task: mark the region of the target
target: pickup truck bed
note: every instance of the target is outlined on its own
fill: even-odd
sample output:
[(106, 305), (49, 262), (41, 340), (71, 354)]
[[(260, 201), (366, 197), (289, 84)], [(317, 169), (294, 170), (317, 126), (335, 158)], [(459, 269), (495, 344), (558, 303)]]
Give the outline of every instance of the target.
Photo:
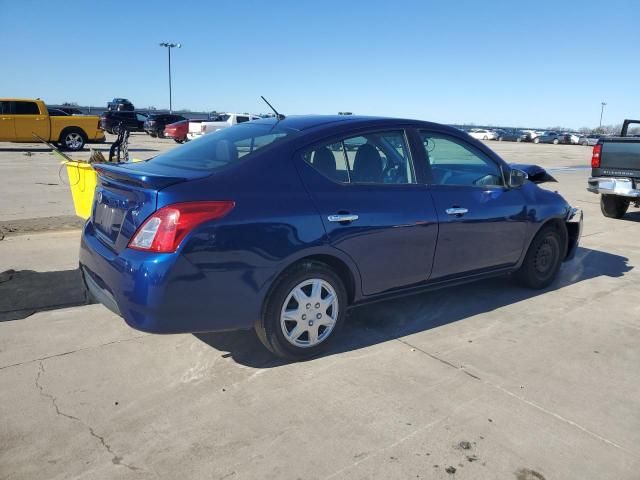
[(629, 124), (638, 122), (626, 120), (620, 137), (613, 137), (601, 138), (594, 147), (592, 161), (592, 173), (588, 181), (587, 189), (592, 192), (601, 195), (601, 210), (606, 217), (619, 218), (625, 215), (630, 205), (640, 206), (640, 137), (627, 136)]

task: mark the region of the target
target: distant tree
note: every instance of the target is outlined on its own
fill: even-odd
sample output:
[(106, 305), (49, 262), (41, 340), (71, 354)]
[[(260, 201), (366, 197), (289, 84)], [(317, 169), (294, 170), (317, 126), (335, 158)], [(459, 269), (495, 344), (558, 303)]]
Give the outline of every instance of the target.
[(65, 102), (61, 105), (64, 106), (77, 107), (78, 105), (78, 103), (76, 102)]
[(158, 109), (154, 106), (149, 106), (148, 105), (147, 110), (151, 111), (155, 111)]

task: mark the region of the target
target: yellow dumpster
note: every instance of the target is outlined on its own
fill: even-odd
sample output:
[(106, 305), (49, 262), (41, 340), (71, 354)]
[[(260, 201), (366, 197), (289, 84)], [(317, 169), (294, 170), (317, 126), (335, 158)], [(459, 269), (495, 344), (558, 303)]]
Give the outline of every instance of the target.
[(76, 215), (87, 220), (91, 215), (92, 207), (97, 177), (96, 173), (91, 164), (85, 162), (65, 161), (64, 163), (66, 167)]

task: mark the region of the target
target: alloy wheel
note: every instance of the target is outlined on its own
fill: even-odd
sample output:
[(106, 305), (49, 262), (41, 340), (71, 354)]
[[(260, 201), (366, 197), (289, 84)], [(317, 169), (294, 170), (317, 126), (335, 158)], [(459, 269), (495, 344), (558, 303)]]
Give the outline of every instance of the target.
[(66, 134), (64, 142), (66, 147), (72, 150), (79, 149), (83, 145), (83, 141), (82, 136), (78, 133), (73, 132)]

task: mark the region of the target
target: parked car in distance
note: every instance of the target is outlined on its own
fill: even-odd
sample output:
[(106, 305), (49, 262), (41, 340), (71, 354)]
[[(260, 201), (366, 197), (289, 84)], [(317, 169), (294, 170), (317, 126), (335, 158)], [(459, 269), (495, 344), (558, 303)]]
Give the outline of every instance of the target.
[(61, 148), (73, 151), (81, 150), (87, 142), (101, 142), (105, 140), (104, 132), (100, 127), (98, 116), (74, 116), (54, 114), (50, 115), (45, 103), (39, 99), (0, 98), (0, 141), (13, 142), (37, 142), (35, 135), (49, 142), (59, 144)]
[(194, 139), (200, 136), (220, 130), (238, 124), (262, 118), (256, 115), (233, 113), (222, 113), (220, 114), (216, 114), (208, 120), (199, 120), (190, 122), (188, 136), (189, 139)]
[[(118, 314), (133, 328), (154, 333), (200, 332), (254, 328), (263, 344), (278, 356), (296, 359), (317, 355), (336, 338), (350, 308), (372, 301), (509, 273), (531, 288), (542, 289), (553, 283), (563, 261), (573, 258), (582, 228), (582, 211), (571, 207), (558, 193), (539, 187), (534, 181), (550, 180), (543, 168), (529, 165), (510, 166), (484, 144), (450, 127), (424, 121), (337, 115), (262, 119), (224, 129), (140, 163), (94, 164), (98, 177), (93, 214), (83, 228), (79, 260), (80, 270), (91, 296)], [(344, 149), (346, 142), (359, 145), (354, 152)]]
[(593, 146), (597, 144), (602, 135), (598, 134), (587, 134), (589, 135), (584, 135), (580, 137), (578, 142), (580, 145), (587, 146)]
[(113, 100), (107, 103), (107, 111), (135, 111), (135, 108), (132, 102), (125, 98), (114, 98)]
[(581, 136), (579, 133), (575, 132), (562, 132), (565, 137), (565, 139), (566, 143), (570, 144), (575, 145), (579, 144), (579, 141)]
[(601, 210), (604, 216), (618, 219), (624, 217), (631, 203), (640, 208), (640, 138), (636, 136), (628, 136), (630, 125), (640, 125), (640, 120), (625, 120), (619, 137), (601, 137), (593, 148), (591, 164), (592, 170), (591, 176), (588, 180), (587, 190), (600, 195), (600, 202)]
[(184, 117), (179, 115), (169, 114), (150, 114), (144, 122), (143, 126), (146, 133), (153, 137), (158, 137), (163, 138), (165, 127), (170, 124), (186, 120), (188, 120)]
[(534, 143), (548, 143), (552, 144), (567, 143), (566, 137), (562, 134), (554, 131), (548, 131), (540, 135), (536, 136), (533, 140)]
[(167, 125), (164, 130), (164, 138), (172, 138), (175, 142), (179, 143), (183, 143), (188, 140), (187, 136), (189, 125), (189, 120), (184, 120), (180, 121)]
[(79, 109), (74, 107), (62, 106), (57, 106), (55, 108), (64, 112), (68, 114), (69, 115), (83, 115), (84, 113)]
[(117, 135), (121, 127), (125, 128), (131, 132), (140, 132), (144, 131), (144, 123), (149, 115), (144, 113), (128, 111), (105, 111), (100, 118), (100, 123), (103, 129), (109, 133)]
[(468, 131), (468, 135), (469, 135), (473, 138), (481, 140), (492, 140), (496, 139), (496, 134), (494, 131), (486, 129), (477, 129), (475, 128)]
[(519, 142), (528, 141), (529, 138), (527, 134), (521, 131), (517, 130), (505, 130), (504, 133), (500, 133), (497, 139), (499, 141), (512, 141)]

